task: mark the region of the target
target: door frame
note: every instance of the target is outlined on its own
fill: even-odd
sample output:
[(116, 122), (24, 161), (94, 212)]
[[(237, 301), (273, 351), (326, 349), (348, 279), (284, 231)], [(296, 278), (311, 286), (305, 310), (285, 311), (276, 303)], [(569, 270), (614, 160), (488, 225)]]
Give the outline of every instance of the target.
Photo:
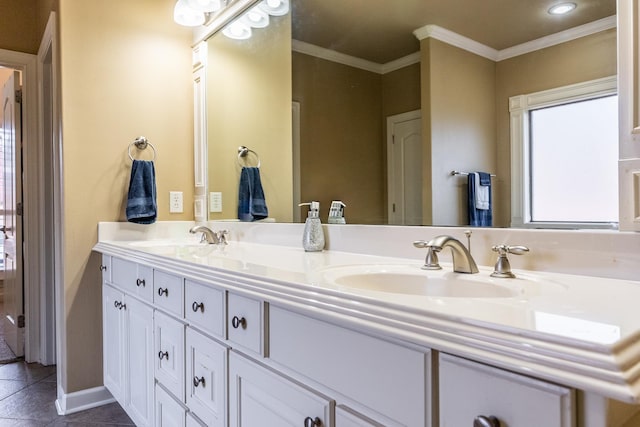
[[(23, 194), (23, 201), (25, 208), (23, 218), (23, 248), (24, 258), (30, 260), (30, 268), (23, 270), (24, 292), (24, 297), (26, 325), (24, 334), (25, 340), (25, 361), (32, 362), (40, 360), (40, 278), (37, 274), (40, 270), (40, 238), (39, 234), (40, 228), (38, 213), (28, 207), (37, 205), (38, 201), (30, 191)], [(0, 49), (0, 65), (20, 71), (22, 76), (23, 95), (22, 102), (23, 128), (23, 187), (39, 189), (40, 166), (38, 136), (38, 102), (37, 59), (36, 55)]]

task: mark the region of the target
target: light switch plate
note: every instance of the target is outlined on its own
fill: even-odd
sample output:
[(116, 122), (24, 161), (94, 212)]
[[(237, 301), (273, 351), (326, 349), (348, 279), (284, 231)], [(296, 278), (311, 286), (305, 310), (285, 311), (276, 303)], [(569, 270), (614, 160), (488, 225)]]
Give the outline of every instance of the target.
[(209, 197), (210, 203), (210, 212), (222, 212), (222, 193), (220, 192), (210, 192), (210, 199)]
[(170, 194), (170, 201), (169, 212), (172, 213), (182, 213), (183, 211), (183, 193), (181, 192), (175, 191), (171, 191)]

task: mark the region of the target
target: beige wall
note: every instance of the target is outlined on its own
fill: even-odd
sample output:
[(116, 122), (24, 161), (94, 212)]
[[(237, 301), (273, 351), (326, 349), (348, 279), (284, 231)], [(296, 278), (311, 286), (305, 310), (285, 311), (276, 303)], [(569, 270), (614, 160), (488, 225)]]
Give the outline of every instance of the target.
[[(102, 384), (101, 294), (98, 256), (90, 251), (97, 240), (97, 222), (102, 221), (124, 221), (124, 209), (131, 163), (127, 155), (127, 146), (139, 135), (146, 135), (159, 152), (156, 162), (159, 220), (188, 220), (193, 218), (193, 151), (190, 30), (177, 25), (172, 21), (174, 0), (60, 0), (60, 55), (62, 114), (64, 241), (64, 307), (66, 360), (61, 361), (67, 368), (68, 376), (63, 385), (67, 393)], [(170, 190), (184, 191), (185, 214), (168, 214), (168, 194)]]
[[(268, 28), (254, 29), (251, 39), (238, 41), (228, 38), (221, 33), (208, 40), (207, 103), (209, 191), (223, 192), (223, 213), (210, 213), (210, 219), (236, 219), (240, 170), (237, 150), (242, 144), (258, 154), (261, 162), (260, 175), (270, 216), (280, 222), (291, 222), (293, 213), (293, 200), (291, 86), (291, 34), (290, 15), (272, 19)], [(250, 153), (246, 165), (256, 166), (256, 157)]]
[[(497, 123), (497, 172), (500, 185), (495, 198), (510, 201), (510, 146), (508, 101), (509, 97), (548, 89), (609, 76), (616, 75), (617, 69), (616, 28), (572, 41), (499, 62), (496, 67), (496, 101)], [(502, 203), (497, 206), (500, 211), (494, 213), (500, 220), (496, 225), (509, 227), (510, 217), (510, 203)]]
[(495, 102), (495, 62), (439, 41), (429, 38), (421, 42), (424, 75), (423, 80), (423, 117), (428, 114), (429, 121), (424, 133), (425, 145), (423, 153), (430, 153), (430, 159), (424, 171), (426, 182), (431, 182), (431, 188), (426, 187), (422, 194), (428, 199), (424, 202), (425, 224), (446, 225), (468, 224), (466, 178), (449, 175), (452, 170), (465, 171), (484, 171), (494, 173), (496, 169)]
[[(293, 99), (301, 104), (301, 201), (318, 200), (321, 204), (321, 219), (326, 222), (331, 200), (341, 200), (346, 204), (345, 215), (347, 223), (377, 224), (386, 223), (386, 116), (420, 109), (420, 66), (417, 64), (383, 75), (293, 52)], [(301, 215), (305, 219), (306, 208)]]

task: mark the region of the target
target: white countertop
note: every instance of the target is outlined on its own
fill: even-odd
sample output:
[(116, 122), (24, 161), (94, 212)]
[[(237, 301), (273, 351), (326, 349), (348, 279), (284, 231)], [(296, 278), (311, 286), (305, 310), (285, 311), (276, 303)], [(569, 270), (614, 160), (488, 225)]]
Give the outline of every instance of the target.
[(640, 282), (635, 281), (515, 270), (516, 279), (497, 279), (488, 277), (492, 270), (481, 266), (479, 274), (469, 275), (469, 280), (491, 283), (509, 290), (513, 295), (495, 298), (428, 296), (369, 290), (342, 286), (330, 280), (331, 270), (349, 266), (369, 265), (403, 269), (425, 274), (454, 275), (450, 264), (442, 262), (443, 272), (420, 271), (420, 260), (330, 251), (307, 253), (301, 248), (232, 241), (228, 246), (198, 245), (193, 241), (146, 240), (142, 241), (101, 241), (94, 249), (105, 254), (122, 257), (202, 281), (216, 281), (238, 290), (260, 296), (273, 304), (288, 306), (326, 320), (421, 345), (629, 402), (640, 402)]

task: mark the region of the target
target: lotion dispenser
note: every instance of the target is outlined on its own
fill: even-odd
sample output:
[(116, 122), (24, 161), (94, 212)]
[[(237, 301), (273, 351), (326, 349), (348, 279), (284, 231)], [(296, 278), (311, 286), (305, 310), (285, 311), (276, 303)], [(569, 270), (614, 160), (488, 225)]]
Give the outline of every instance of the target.
[(320, 203), (316, 201), (313, 201), (309, 203), (302, 203), (298, 206), (310, 206), (304, 229), (302, 241), (304, 250), (310, 252), (323, 251), (325, 244), (325, 240), (321, 222), (319, 216)]

